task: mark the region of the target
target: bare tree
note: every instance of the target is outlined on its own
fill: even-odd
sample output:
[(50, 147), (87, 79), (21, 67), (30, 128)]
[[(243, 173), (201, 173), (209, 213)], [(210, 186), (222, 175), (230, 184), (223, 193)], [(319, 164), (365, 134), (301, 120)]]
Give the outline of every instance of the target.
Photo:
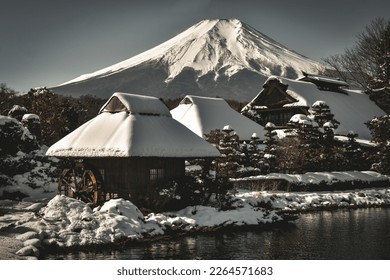
[(323, 60), (335, 69), (339, 77), (345, 80), (352, 80), (368, 91), (376, 90), (390, 87), (390, 20), (386, 20), (383, 18), (377, 18), (371, 22), (371, 24), (366, 27), (364, 31), (357, 35), (357, 41), (355, 46), (349, 49), (346, 49), (344, 54), (338, 54), (329, 57)]

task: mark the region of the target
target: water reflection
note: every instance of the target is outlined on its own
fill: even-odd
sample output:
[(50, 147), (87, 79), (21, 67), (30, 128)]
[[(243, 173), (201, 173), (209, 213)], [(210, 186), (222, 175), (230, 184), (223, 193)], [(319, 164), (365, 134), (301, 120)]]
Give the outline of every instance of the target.
[(166, 240), (134, 246), (121, 251), (112, 251), (93, 253), (81, 253), (58, 256), (49, 256), (49, 258), (82, 259), (390, 259), (390, 209), (360, 209), (358, 210), (350, 210), (328, 211), (302, 214), (298, 220), (287, 226), (263, 230), (242, 230), (205, 235), (189, 236), (173, 240)]

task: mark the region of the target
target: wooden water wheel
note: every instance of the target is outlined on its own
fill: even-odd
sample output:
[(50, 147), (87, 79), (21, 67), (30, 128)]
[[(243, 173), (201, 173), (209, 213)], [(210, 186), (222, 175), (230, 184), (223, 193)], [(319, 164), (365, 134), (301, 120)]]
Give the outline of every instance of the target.
[(86, 165), (82, 162), (78, 161), (72, 168), (67, 168), (63, 170), (60, 176), (59, 181), (58, 190), (58, 194), (62, 194), (73, 198), (81, 200), (87, 203), (91, 203), (96, 205), (104, 201), (105, 197), (105, 194), (102, 186), (102, 182), (100, 174), (97, 170)]

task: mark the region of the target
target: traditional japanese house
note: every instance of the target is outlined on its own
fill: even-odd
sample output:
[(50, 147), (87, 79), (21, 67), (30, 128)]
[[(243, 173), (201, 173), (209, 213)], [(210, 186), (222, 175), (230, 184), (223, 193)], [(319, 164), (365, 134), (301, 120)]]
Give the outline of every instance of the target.
[(231, 108), (225, 100), (221, 98), (201, 97), (202, 96), (187, 95), (180, 103), (177, 107), (171, 110), (172, 117), (187, 127), (202, 138), (211, 131), (217, 129), (221, 130), (228, 125), (235, 131), (241, 140), (251, 140), (252, 135), (255, 133), (261, 138), (263, 138), (265, 131), (262, 126), (248, 118)]
[(303, 76), (297, 79), (299, 81), (303, 81), (312, 83), (316, 85), (318, 89), (322, 90), (326, 90), (336, 92), (345, 93), (345, 89), (349, 88), (349, 84), (344, 81), (340, 80), (340, 79), (328, 77), (320, 75), (310, 74), (303, 71), (302, 72)]
[[(246, 114), (251, 113), (257, 116), (257, 121), (263, 125), (270, 122), (283, 129), (294, 114), (302, 114), (307, 115), (312, 105), (319, 102), (327, 104), (334, 117), (340, 124), (335, 131), (335, 135), (347, 135), (352, 131), (358, 134), (358, 137), (362, 139), (371, 139), (371, 134), (365, 123), (375, 117), (387, 114), (382, 110), (363, 92), (347, 89), (345, 83), (341, 81), (326, 81), (327, 86), (325, 86), (325, 78), (321, 79), (317, 76), (315, 80), (310, 74), (310, 81), (292, 80), (286, 78), (271, 76), (265, 83), (262, 89), (256, 97), (243, 108), (241, 113)], [(313, 80), (322, 81), (322, 86), (313, 82)], [(335, 89), (329, 84), (334, 84)]]
[[(256, 114), (258, 117), (258, 122), (264, 126), (269, 122), (270, 122), (279, 127), (285, 126), (292, 116), (296, 114), (308, 114), (308, 108), (307, 104), (299, 103), (299, 101), (295, 95), (289, 94), (288, 89), (288, 85), (281, 82), (281, 80), (275, 77), (270, 77), (263, 86), (263, 88), (257, 96), (240, 111), (245, 115)], [(294, 104), (294, 107), (289, 105)]]
[(178, 178), (184, 176), (185, 170), (185, 159), (196, 158), (214, 158), (220, 155), (216, 148), (172, 118), (168, 109), (158, 98), (124, 93), (114, 93), (111, 97), (102, 107), (97, 116), (60, 140), (49, 148), (46, 155), (81, 160), (84, 164), (78, 164), (74, 167), (66, 168), (61, 175), (59, 185), (59, 191), (68, 195), (96, 203), (108, 197), (130, 197), (135, 198), (144, 195), (161, 180)]

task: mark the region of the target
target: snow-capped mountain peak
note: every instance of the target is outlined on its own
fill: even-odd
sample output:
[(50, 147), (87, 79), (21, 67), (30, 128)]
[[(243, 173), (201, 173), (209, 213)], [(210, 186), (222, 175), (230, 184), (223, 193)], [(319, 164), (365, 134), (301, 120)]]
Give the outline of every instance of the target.
[[(66, 88), (72, 87), (72, 92), (76, 93), (76, 88), (81, 89), (78, 85), (83, 84), (83, 89), (92, 87), (94, 95), (98, 95), (102, 88), (98, 85), (104, 78), (104, 90), (109, 88), (106, 84), (113, 84), (114, 88), (106, 95), (118, 90), (127, 91), (136, 89), (140, 92), (161, 97), (167, 97), (168, 92), (164, 93), (159, 90), (147, 89), (135, 87), (131, 77), (126, 81), (124, 73), (129, 71), (133, 74), (140, 75), (140, 68), (150, 72), (145, 74), (150, 76), (153, 71), (159, 68), (159, 73), (155, 74), (162, 84), (158, 87), (170, 88), (170, 94), (178, 95), (180, 89), (182, 95), (190, 93), (197, 93), (203, 95), (214, 96), (218, 95), (218, 89), (216, 94), (202, 92), (206, 87), (213, 83), (228, 83), (233, 76), (242, 72), (264, 76), (274, 75), (295, 78), (303, 71), (308, 72), (317, 72), (323, 65), (292, 51), (237, 19), (212, 19), (199, 22), (171, 39), (147, 51), (116, 64), (89, 74), (82, 75), (55, 88), (58, 93), (64, 92)], [(175, 80), (179, 80), (181, 87), (174, 86), (173, 93), (171, 83), (175, 84)], [(242, 101), (250, 98), (247, 96), (240, 96)], [(120, 75), (120, 83), (117, 82), (117, 75)], [(258, 84), (262, 83), (265, 79), (259, 79)], [(188, 78), (192, 79), (183, 83)], [(188, 84), (187, 88), (182, 84)], [(257, 93), (253, 92), (251, 96)]]

